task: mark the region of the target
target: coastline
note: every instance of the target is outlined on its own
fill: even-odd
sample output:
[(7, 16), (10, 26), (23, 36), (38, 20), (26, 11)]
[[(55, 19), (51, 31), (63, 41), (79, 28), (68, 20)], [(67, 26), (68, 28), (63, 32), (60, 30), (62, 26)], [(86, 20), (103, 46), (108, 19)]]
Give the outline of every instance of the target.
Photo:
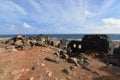
[[(73, 40), (82, 40), (82, 38), (85, 37), (83, 36), (87, 34), (44, 34), (47, 36), (51, 37), (53, 39), (62, 40), (60, 39)], [(107, 34), (105, 35), (109, 36), (110, 39), (114, 42), (114, 41), (119, 42), (120, 42), (120, 34)], [(18, 34), (13, 34), (9, 35), (0, 35), (0, 38), (11, 38), (16, 36)], [(21, 34), (24, 35), (27, 37), (36, 37), (40, 34)], [(92, 35), (93, 35), (93, 34), (92, 33)], [(96, 35), (97, 35), (97, 34), (96, 33)]]

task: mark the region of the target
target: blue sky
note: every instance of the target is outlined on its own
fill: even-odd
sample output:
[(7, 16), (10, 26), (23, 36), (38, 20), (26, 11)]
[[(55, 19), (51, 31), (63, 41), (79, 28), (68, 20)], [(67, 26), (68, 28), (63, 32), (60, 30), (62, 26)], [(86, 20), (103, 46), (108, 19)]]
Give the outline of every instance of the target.
[(120, 33), (120, 0), (0, 0), (0, 34), (39, 34), (41, 33), (46, 34), (68, 34), (89, 33)]

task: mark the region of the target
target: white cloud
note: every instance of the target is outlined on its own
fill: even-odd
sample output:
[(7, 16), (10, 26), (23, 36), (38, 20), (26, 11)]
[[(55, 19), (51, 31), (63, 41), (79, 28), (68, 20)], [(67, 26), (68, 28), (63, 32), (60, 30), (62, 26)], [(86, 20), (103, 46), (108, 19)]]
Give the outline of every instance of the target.
[(120, 19), (108, 18), (106, 19), (102, 19), (103, 23), (102, 25), (95, 25), (97, 24), (90, 25), (86, 25), (86, 29), (89, 30), (89, 31), (95, 33), (93, 32), (98, 33), (120, 33)]
[(33, 27), (25, 22), (23, 24), (23, 28), (30, 29), (28, 28), (33, 28)]
[(107, 19), (103, 19), (103, 22), (106, 24), (115, 25), (119, 25), (120, 27), (120, 19), (108, 18)]

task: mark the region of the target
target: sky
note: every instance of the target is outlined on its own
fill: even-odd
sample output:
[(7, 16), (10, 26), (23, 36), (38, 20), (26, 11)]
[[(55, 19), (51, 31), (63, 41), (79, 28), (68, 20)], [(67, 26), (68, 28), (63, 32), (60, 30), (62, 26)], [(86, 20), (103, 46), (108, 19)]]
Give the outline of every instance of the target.
[(120, 0), (0, 0), (0, 34), (76, 34), (97, 33), (101, 33), (106, 34), (104, 33), (113, 34), (119, 34), (120, 32)]

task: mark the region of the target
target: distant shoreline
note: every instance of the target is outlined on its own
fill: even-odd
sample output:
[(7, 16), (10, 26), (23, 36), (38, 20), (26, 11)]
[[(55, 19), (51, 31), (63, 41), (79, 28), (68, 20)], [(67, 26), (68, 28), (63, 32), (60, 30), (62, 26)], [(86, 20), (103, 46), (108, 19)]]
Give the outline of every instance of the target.
[[(53, 39), (62, 40), (60, 39), (73, 40), (82, 40), (83, 36), (87, 34), (44, 34), (52, 38)], [(120, 42), (120, 34), (107, 34), (113, 42)], [(7, 38), (7, 39), (15, 37), (17, 34), (12, 34), (14, 35), (0, 35), (0, 38)], [(36, 37), (40, 34), (22, 34), (20, 35), (25, 35), (27, 37)], [(90, 33), (90, 35), (91, 35), (91, 34)]]

